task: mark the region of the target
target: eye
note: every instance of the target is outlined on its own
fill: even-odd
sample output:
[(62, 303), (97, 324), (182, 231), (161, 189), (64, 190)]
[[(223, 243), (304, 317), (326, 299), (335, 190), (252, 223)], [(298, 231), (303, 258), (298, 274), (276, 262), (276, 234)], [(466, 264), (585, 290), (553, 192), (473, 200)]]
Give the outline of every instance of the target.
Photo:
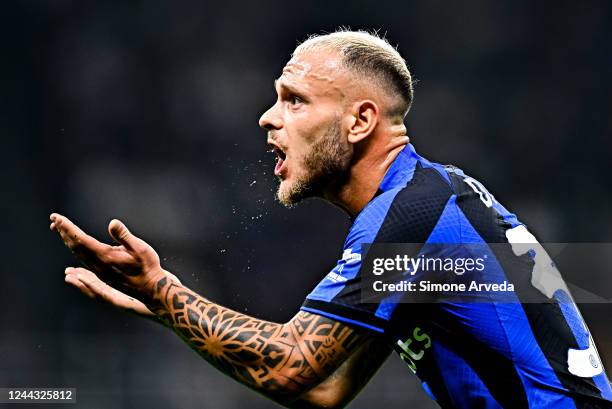
[(302, 103), (303, 103), (303, 101), (299, 96), (295, 95), (290, 95), (289, 100), (290, 104), (293, 105), (298, 105)]

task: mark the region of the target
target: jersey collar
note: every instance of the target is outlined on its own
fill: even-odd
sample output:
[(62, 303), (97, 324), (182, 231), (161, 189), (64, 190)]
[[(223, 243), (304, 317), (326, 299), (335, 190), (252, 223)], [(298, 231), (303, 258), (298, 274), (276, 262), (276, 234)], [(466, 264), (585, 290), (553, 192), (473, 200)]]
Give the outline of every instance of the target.
[(417, 154), (413, 146), (409, 143), (402, 149), (389, 168), (378, 188), (380, 193), (400, 187), (405, 186), (412, 178), (417, 162), (424, 160), (421, 156)]

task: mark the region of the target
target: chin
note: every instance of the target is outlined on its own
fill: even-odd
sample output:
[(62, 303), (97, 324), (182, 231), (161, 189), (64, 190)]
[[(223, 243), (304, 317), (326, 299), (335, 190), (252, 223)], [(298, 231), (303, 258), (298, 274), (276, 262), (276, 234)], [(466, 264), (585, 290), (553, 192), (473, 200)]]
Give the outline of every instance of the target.
[(299, 202), (294, 199), (294, 195), (292, 191), (292, 185), (286, 180), (282, 180), (276, 193), (276, 197), (279, 202), (286, 207), (293, 207)]
[(292, 181), (286, 179), (281, 181), (276, 196), (278, 201), (285, 206), (289, 208), (296, 205), (305, 199), (313, 196), (312, 191), (308, 184), (300, 180)]

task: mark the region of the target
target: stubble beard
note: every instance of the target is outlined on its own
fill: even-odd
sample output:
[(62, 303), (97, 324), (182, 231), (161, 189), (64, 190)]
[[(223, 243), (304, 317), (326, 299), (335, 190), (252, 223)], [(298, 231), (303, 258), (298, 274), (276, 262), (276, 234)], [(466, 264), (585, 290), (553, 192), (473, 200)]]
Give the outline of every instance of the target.
[(286, 207), (291, 207), (308, 198), (315, 197), (324, 197), (326, 193), (338, 186), (347, 178), (349, 172), (352, 152), (349, 143), (341, 137), (340, 119), (337, 119), (329, 128), (323, 137), (313, 144), (309, 152), (303, 159), (303, 173), (288, 187), (279, 186), (277, 193), (277, 200)]

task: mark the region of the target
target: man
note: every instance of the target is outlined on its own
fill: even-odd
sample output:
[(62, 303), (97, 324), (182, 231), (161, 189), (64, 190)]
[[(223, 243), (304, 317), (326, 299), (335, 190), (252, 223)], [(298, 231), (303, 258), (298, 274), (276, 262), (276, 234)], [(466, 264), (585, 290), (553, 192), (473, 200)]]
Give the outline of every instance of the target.
[[(289, 207), (308, 197), (321, 197), (346, 211), (354, 219), (344, 247), (342, 259), (311, 293), (298, 313), (284, 325), (260, 320), (215, 304), (182, 285), (176, 276), (164, 270), (155, 251), (117, 220), (110, 221), (109, 232), (118, 245), (106, 245), (85, 234), (64, 216), (51, 214), (51, 227), (89, 268), (66, 268), (65, 280), (87, 294), (160, 321), (178, 334), (209, 363), (245, 385), (290, 408), (343, 407), (362, 389), (393, 349), (421, 379), (426, 392), (443, 407), (576, 408), (611, 407), (612, 392), (591, 337), (563, 282), (555, 277), (554, 286), (530, 278), (541, 255), (535, 253), (537, 240), (478, 182), (454, 167), (435, 164), (418, 155), (410, 144), (403, 121), (413, 99), (412, 79), (403, 59), (384, 39), (362, 32), (340, 32), (312, 37), (297, 47), (275, 84), (278, 100), (260, 119), (260, 125), (268, 131), (268, 143), (278, 156), (274, 173), (280, 180), (278, 200)], [(362, 246), (374, 243), (422, 243), (421, 253), (428, 243), (477, 244), (486, 246), (491, 257), (485, 273), (496, 279), (509, 279), (518, 287), (509, 293), (510, 302), (467, 302), (450, 299), (429, 303), (403, 302), (391, 293), (374, 302), (361, 302), (360, 293), (367, 274)], [(441, 246), (435, 255), (451, 257), (447, 247)], [(514, 246), (518, 243), (529, 243), (533, 254)], [(489, 243), (512, 245), (501, 250)], [(108, 285), (101, 278), (116, 285), (122, 292)]]

